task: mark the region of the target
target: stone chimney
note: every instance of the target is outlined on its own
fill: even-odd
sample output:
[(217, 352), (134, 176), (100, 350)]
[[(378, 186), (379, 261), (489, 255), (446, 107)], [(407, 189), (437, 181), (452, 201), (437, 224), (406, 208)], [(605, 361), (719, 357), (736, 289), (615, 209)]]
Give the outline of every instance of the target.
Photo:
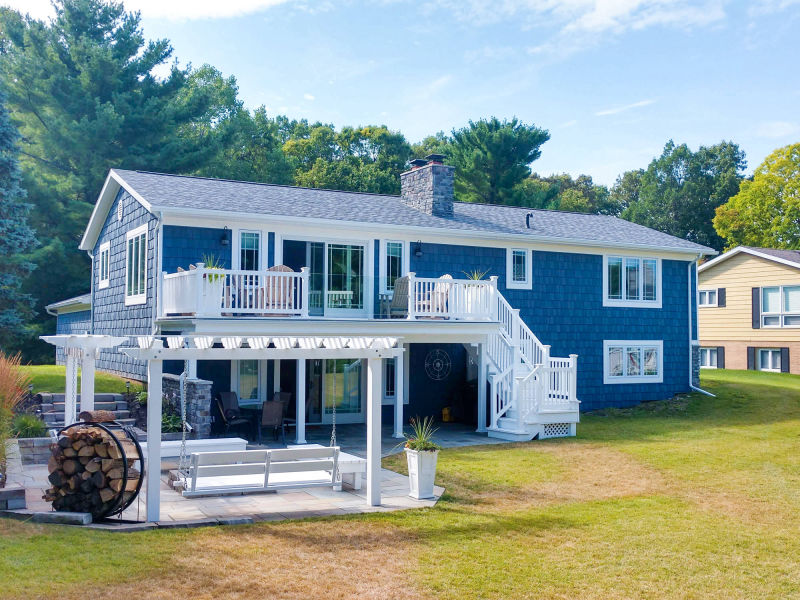
[(431, 154), (422, 159), (411, 160), (412, 169), (401, 174), (401, 199), (404, 204), (427, 214), (445, 218), (453, 218), (454, 186), (454, 175), (455, 167), (442, 164), (445, 156), (437, 154)]

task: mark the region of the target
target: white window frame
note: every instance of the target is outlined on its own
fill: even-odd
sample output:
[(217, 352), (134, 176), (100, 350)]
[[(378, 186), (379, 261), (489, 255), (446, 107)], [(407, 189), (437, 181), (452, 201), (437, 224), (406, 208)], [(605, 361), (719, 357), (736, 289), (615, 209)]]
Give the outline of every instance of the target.
[[(770, 372), (774, 372), (781, 373), (782, 365), (781, 348), (768, 347), (766, 348), (756, 348), (756, 354), (757, 370), (761, 371)], [(770, 352), (770, 364), (771, 362), (771, 357), (773, 353), (777, 353), (778, 357), (778, 368), (764, 368), (762, 365), (762, 360), (761, 358), (762, 352)]]
[(261, 230), (249, 229), (238, 229), (236, 232), (236, 238), (234, 250), (234, 262), (236, 270), (243, 270), (243, 267), (241, 263), (241, 238), (243, 233), (254, 234), (258, 235), (258, 249), (259, 267), (256, 271), (261, 271), (266, 270), (264, 248), (264, 234)]
[[(609, 307), (662, 308), (662, 258), (651, 256), (634, 256), (618, 254), (603, 255), (602, 270), (602, 280), (603, 284), (602, 295), (603, 307)], [(623, 286), (621, 299), (609, 299), (608, 260), (616, 258), (622, 259), (622, 278)], [(625, 266), (626, 260), (638, 260), (640, 265), (639, 288), (639, 299), (627, 299), (627, 279), (625, 275)], [(655, 300), (642, 300), (644, 289), (643, 260), (652, 260), (656, 262)]]
[[(383, 400), (387, 403), (394, 403), (396, 396), (396, 384), (397, 362), (398, 358), (384, 358), (382, 362), (383, 374)], [(389, 365), (393, 363), (394, 365), (394, 373), (390, 378), (389, 373)], [(390, 381), (392, 385), (392, 392), (391, 394), (387, 388)]]
[[(517, 289), (532, 290), (532, 252), (530, 249), (515, 247), (507, 248), (506, 263), (506, 289)], [(515, 281), (513, 278), (513, 260), (515, 251), (524, 253), (526, 262), (525, 268), (526, 276), (525, 281)]]
[[(603, 345), (603, 366), (604, 384), (631, 384), (654, 383), (663, 383), (663, 340), (604, 340)], [(620, 376), (611, 376), (609, 373), (609, 348), (618, 347), (623, 347), (623, 360), (624, 360), (627, 347), (649, 348), (656, 347), (658, 354), (658, 371), (657, 375), (645, 375), (631, 376), (624, 374)]]
[[(785, 325), (786, 317), (800, 317), (800, 313), (796, 312), (789, 312), (785, 311), (784, 289), (789, 288), (800, 287), (797, 285), (768, 285), (762, 287), (760, 292), (761, 322), (762, 328), (778, 329), (781, 328), (793, 329), (800, 328), (800, 324), (796, 325)], [(779, 312), (764, 312), (764, 289), (779, 288), (779, 302), (780, 308)], [(770, 325), (766, 324), (766, 318), (778, 318), (779, 323), (776, 325)]]
[[(700, 369), (718, 369), (718, 349), (715, 347), (700, 347)], [(708, 363), (710, 364), (704, 364), (704, 354), (709, 358)], [(713, 352), (713, 362), (711, 359)]]
[(98, 279), (98, 289), (104, 289), (109, 287), (110, 283), (110, 242), (105, 242), (99, 246), (97, 257)]
[(388, 247), (388, 243), (398, 243), (402, 245), (401, 270), (401, 276), (406, 275), (410, 270), (410, 250), (408, 241), (392, 239), (380, 239), (379, 260), (379, 293), (393, 296), (393, 290), (389, 290), (386, 284), (387, 269)]
[[(148, 274), (147, 272), (148, 254), (148, 225), (146, 224), (126, 232), (125, 249), (125, 305), (128, 306), (146, 304)], [(145, 258), (143, 267), (144, 271), (144, 289), (142, 293), (133, 295), (128, 295), (128, 277), (130, 268), (128, 246), (130, 240), (142, 236), (144, 237)]]
[[(717, 288), (710, 289), (698, 289), (698, 308), (711, 307), (718, 307), (718, 297), (719, 293)], [(709, 301), (710, 294), (713, 294), (714, 298), (713, 303)], [(703, 302), (704, 297), (706, 301)]]

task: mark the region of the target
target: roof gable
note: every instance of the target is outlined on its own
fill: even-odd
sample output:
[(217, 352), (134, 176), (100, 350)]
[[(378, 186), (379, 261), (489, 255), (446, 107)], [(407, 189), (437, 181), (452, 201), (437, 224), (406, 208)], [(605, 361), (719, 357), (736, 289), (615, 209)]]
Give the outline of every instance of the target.
[(723, 262), (728, 259), (743, 253), (799, 269), (800, 269), (800, 251), (794, 250), (788, 250), (743, 246), (739, 246), (703, 264), (698, 267), (698, 272), (703, 272)]

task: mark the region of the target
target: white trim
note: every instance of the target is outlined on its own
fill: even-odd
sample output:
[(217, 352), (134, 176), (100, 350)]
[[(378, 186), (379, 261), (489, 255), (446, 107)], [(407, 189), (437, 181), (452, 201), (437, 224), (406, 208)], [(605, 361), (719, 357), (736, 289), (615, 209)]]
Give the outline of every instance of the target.
[[(260, 229), (255, 229), (241, 228), (235, 230), (235, 235), (231, 236), (235, 238), (232, 242), (232, 258), (231, 263), (234, 270), (242, 270), (241, 261), (241, 235), (244, 233), (252, 233), (258, 235), (258, 258), (259, 265), (257, 270), (263, 271), (267, 269), (264, 250), (264, 244), (265, 232)], [(269, 236), (267, 231), (266, 236)]]
[[(98, 282), (97, 289), (104, 289), (110, 286), (110, 242), (105, 242), (99, 246), (98, 252), (96, 257), (98, 272)], [(105, 279), (103, 276), (103, 258), (105, 254)]]
[[(604, 384), (630, 384), (653, 383), (663, 383), (663, 340), (603, 340), (603, 372)], [(609, 365), (608, 352), (609, 348), (619, 346), (623, 347), (623, 362), (624, 360), (625, 347), (653, 347), (657, 348), (658, 354), (658, 374), (654, 376), (650, 375), (628, 376), (629, 375), (615, 376), (609, 376)]]
[[(702, 289), (698, 289), (698, 296), (697, 302), (698, 308), (703, 308), (718, 307), (719, 298), (718, 297), (719, 293), (717, 288), (704, 288)], [(701, 293), (706, 293), (706, 298), (708, 298), (708, 293), (712, 293), (713, 291), (715, 300), (713, 304), (711, 303), (700, 303)]]
[[(700, 347), (700, 369), (718, 369), (718, 347)], [(703, 365), (703, 352), (706, 351), (710, 357), (712, 351), (714, 355), (713, 365)]]
[[(602, 264), (602, 306), (607, 307), (662, 308), (662, 258), (654, 256), (629, 256), (617, 254), (604, 254)], [(626, 293), (625, 259), (635, 259), (639, 260), (641, 265), (643, 260), (651, 259), (656, 261), (656, 280), (655, 284), (656, 300), (644, 300), (642, 299), (634, 300), (625, 298)], [(623, 299), (608, 299), (608, 262), (609, 258), (621, 258), (623, 262), (623, 266), (621, 276), (623, 284)], [(639, 295), (641, 299), (643, 294), (644, 283), (643, 270), (639, 278)]]
[(386, 274), (387, 247), (388, 243), (398, 243), (402, 245), (401, 268), (401, 277), (410, 271), (410, 245), (408, 241), (397, 239), (381, 239), (379, 247), (379, 283), (378, 288), (380, 294), (392, 294), (394, 290), (388, 290), (385, 284)]
[[(515, 289), (532, 290), (532, 253), (528, 248), (512, 247), (506, 249), (506, 289)], [(526, 276), (525, 281), (514, 281), (513, 276), (513, 257), (515, 252), (523, 252), (525, 256), (525, 268)]]
[(760, 371), (769, 372), (776, 372), (780, 373), (783, 366), (782, 364), (776, 369), (772, 368), (763, 368), (761, 362), (761, 352), (766, 351), (770, 352), (770, 357), (772, 352), (778, 352), (779, 362), (782, 363), (782, 356), (781, 348), (775, 347), (755, 347), (756, 356), (756, 370)]
[[(148, 256), (148, 236), (149, 238), (148, 224), (146, 223), (126, 233), (124, 250), (125, 256), (124, 306), (132, 306), (145, 304), (147, 300), (147, 286), (148, 274), (147, 270)], [(144, 235), (144, 240), (145, 258), (143, 267), (144, 269), (144, 290), (141, 294), (128, 295), (128, 274), (130, 267), (129, 261), (128, 244), (131, 239)]]
[[(795, 329), (800, 328), (800, 324), (796, 325), (785, 325), (785, 317), (800, 317), (800, 312), (789, 312), (785, 310), (784, 289), (800, 287), (798, 284), (791, 284), (789, 285), (768, 285), (760, 287), (760, 310), (761, 328), (768, 329)], [(777, 312), (768, 312), (764, 311), (764, 290), (777, 287), (779, 291), (779, 300), (780, 310)], [(766, 318), (778, 318), (780, 324), (776, 325), (766, 325)]]
[(729, 258), (733, 257), (742, 252), (758, 257), (785, 265), (800, 269), (800, 262), (797, 262), (770, 255), (748, 247), (738, 246), (730, 251), (718, 256), (715, 258), (704, 263), (698, 267), (698, 272), (702, 272)]

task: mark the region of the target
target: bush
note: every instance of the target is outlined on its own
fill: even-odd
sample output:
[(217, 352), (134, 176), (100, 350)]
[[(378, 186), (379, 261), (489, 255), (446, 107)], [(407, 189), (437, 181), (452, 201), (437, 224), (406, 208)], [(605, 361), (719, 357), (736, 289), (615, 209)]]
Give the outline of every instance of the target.
[(182, 422), (180, 416), (175, 414), (163, 414), (162, 417), (162, 428), (161, 426), (162, 433), (174, 433), (182, 431)]
[(11, 423), (15, 409), (25, 398), (30, 377), (20, 369), (21, 355), (8, 356), (0, 351), (0, 487), (4, 487), (6, 466), (5, 443), (11, 432)]
[(12, 426), (12, 435), (21, 438), (28, 438), (45, 437), (47, 432), (46, 426), (39, 418), (34, 415), (26, 414), (20, 414), (13, 419)]

